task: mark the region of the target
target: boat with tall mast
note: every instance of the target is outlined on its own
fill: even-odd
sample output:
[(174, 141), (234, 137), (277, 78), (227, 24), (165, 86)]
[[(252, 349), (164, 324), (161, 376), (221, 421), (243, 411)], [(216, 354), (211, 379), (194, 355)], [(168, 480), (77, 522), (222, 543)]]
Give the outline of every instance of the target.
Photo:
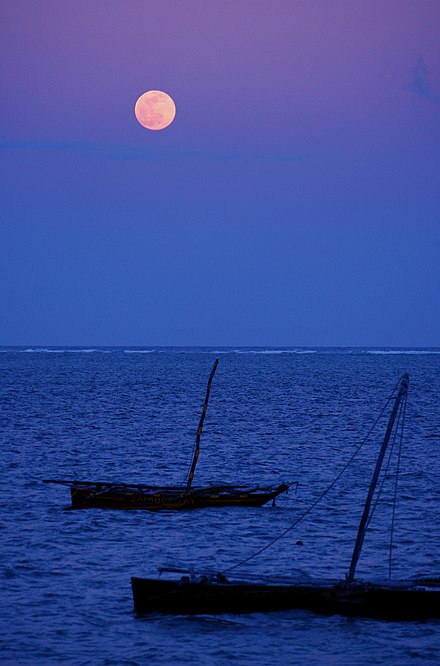
[(270, 501), (274, 502), (277, 496), (287, 491), (290, 486), (286, 483), (278, 483), (271, 486), (220, 484), (203, 487), (193, 485), (194, 475), (200, 452), (200, 442), (210, 394), (212, 381), (218, 366), (218, 359), (215, 360), (208, 382), (202, 412), (197, 430), (194, 452), (186, 484), (182, 486), (168, 486), (137, 484), (130, 484), (115, 482), (48, 479), (43, 482), (65, 485), (71, 489), (71, 505), (66, 509), (82, 509), (89, 508), (134, 510), (132, 509), (143, 509), (153, 511), (235, 506), (248, 507), (260, 507)]
[[(392, 580), (368, 582), (356, 578), (356, 571), (366, 532), (372, 513), (372, 503), (387, 448), (397, 421), (402, 433), (409, 379), (406, 373), (400, 380), (384, 437), (375, 466), (360, 522), (348, 572), (344, 580), (319, 580), (303, 582), (292, 580), (236, 580), (231, 571), (253, 557), (249, 558), (222, 573), (196, 575), (188, 570), (167, 568), (160, 570), (182, 574), (179, 580), (153, 579), (133, 577), (131, 582), (135, 610), (139, 613), (159, 612), (173, 614), (246, 613), (260, 611), (276, 611), (290, 609), (302, 609), (323, 614), (338, 614), (392, 620), (405, 620), (435, 618), (440, 617), (440, 579), (419, 578), (410, 580)], [(297, 524), (299, 520), (282, 533), (281, 537)], [(258, 554), (268, 546), (254, 554)]]

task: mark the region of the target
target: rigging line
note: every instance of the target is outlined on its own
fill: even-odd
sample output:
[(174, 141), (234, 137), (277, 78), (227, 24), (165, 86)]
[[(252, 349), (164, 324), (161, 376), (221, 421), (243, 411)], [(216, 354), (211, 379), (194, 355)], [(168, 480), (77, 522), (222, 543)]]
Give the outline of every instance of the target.
[(392, 565), (392, 554), (394, 531), (397, 496), (397, 489), (400, 470), (401, 458), (403, 443), (403, 436), (407, 402), (407, 393), (405, 396), (402, 408), (402, 420), (400, 430), (399, 444), (397, 457), (396, 476), (395, 481), (393, 503), (391, 524), (390, 533), (389, 562), (389, 579), (391, 579)]
[(301, 514), (299, 518), (290, 525), (279, 535), (270, 542), (240, 562), (222, 571), (222, 575), (228, 573), (241, 566), (259, 555), (280, 540), (300, 523), (318, 504), (336, 484), (359, 453), (362, 448), (367, 441), (382, 416), (388, 405), (393, 398), (401, 379), (399, 379), (378, 416), (365, 437), (354, 453), (335, 478), (330, 484), (306, 510)]
[(393, 437), (388, 454), (387, 462), (384, 470), (382, 473), (382, 477), (381, 484), (377, 492), (374, 504), (372, 508), (367, 522), (364, 529), (368, 528), (372, 520), (374, 514), (379, 503), (387, 476), (393, 454), (397, 437), (398, 430), (401, 417), (401, 408), (399, 408), (396, 425), (394, 432)]

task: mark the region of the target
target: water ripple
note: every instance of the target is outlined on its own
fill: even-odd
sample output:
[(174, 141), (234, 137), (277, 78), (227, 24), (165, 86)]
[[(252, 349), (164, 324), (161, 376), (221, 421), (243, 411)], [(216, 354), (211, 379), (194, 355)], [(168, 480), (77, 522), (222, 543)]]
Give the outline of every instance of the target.
[[(440, 392), (440, 357), (437, 349), (379, 353), (309, 350), (223, 350), (211, 394), (196, 477), (197, 483), (299, 481), (298, 489), (280, 497), (276, 507), (162, 513), (102, 511), (65, 512), (61, 508), (69, 503), (67, 488), (41, 484), (43, 478), (77, 478), (177, 484), (184, 481), (192, 453), (198, 420), (215, 349), (174, 350), (141, 348), (137, 350), (61, 350), (58, 354), (32, 348), (35, 353), (1, 350), (2, 499), (0, 569), (3, 593), (0, 615), (1, 657), (4, 664), (104, 664), (131, 665), (204, 664), (208, 665), (327, 664), (346, 666), (358, 663), (362, 644), (362, 665), (435, 663), (440, 657), (439, 622), (397, 624), (335, 617), (325, 618), (301, 611), (246, 616), (137, 618), (132, 611), (130, 575), (155, 574), (158, 566), (178, 566), (221, 570), (238, 563), (279, 535), (318, 497), (355, 451), (400, 375), (408, 370), (411, 382), (400, 477), (393, 556), (394, 576), (440, 575), (440, 469), (438, 403)], [(380, 440), (379, 434), (316, 511), (283, 539), (243, 567), (243, 573), (343, 577), (347, 571), (362, 506)], [(359, 575), (388, 575), (389, 526), (394, 477), (391, 471), (359, 564)]]

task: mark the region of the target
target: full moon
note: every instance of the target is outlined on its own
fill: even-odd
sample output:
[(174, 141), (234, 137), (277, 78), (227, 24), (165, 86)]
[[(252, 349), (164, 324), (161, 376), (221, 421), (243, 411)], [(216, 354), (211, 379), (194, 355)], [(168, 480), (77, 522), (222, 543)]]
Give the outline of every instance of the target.
[(173, 122), (176, 112), (176, 108), (173, 99), (167, 93), (157, 90), (151, 90), (142, 94), (138, 99), (135, 105), (135, 116), (139, 123), (144, 127), (151, 130), (160, 130), (166, 128)]

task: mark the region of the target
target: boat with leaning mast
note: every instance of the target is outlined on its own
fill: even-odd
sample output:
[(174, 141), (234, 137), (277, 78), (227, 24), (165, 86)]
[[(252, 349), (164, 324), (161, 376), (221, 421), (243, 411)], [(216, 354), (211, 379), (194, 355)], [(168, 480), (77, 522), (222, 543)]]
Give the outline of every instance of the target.
[(396, 439), (399, 426), (401, 447), (409, 378), (405, 373), (400, 381), (372, 477), (359, 526), (348, 572), (344, 580), (318, 580), (305, 582), (292, 580), (236, 580), (231, 572), (260, 553), (296, 526), (311, 510), (337, 481), (356, 455), (359, 449), (326, 491), (289, 527), (276, 539), (243, 561), (220, 573), (196, 575), (188, 570), (168, 568), (159, 570), (183, 574), (179, 580), (153, 579), (135, 577), (131, 579), (135, 611), (139, 613), (158, 612), (172, 614), (248, 613), (259, 611), (275, 611), (291, 609), (302, 609), (328, 615), (337, 614), (391, 620), (416, 620), (440, 617), (440, 579), (419, 578), (408, 580), (391, 580), (391, 556), (389, 580), (368, 582), (356, 578), (356, 571), (367, 528), (372, 515), (372, 504), (388, 444), (393, 433)]
[(186, 485), (180, 486), (166, 486), (138, 484), (129, 484), (117, 482), (48, 479), (43, 482), (65, 485), (71, 489), (71, 505), (65, 509), (84, 509), (89, 508), (133, 510), (142, 509), (153, 511), (166, 510), (180, 510), (202, 508), (234, 506), (249, 507), (259, 507), (270, 501), (274, 502), (276, 497), (288, 490), (289, 485), (284, 482), (270, 486), (221, 484), (202, 487), (192, 485), (199, 456), (201, 436), (209, 399), (212, 381), (218, 366), (218, 360), (216, 358), (208, 381), (205, 399), (197, 431), (194, 453)]

